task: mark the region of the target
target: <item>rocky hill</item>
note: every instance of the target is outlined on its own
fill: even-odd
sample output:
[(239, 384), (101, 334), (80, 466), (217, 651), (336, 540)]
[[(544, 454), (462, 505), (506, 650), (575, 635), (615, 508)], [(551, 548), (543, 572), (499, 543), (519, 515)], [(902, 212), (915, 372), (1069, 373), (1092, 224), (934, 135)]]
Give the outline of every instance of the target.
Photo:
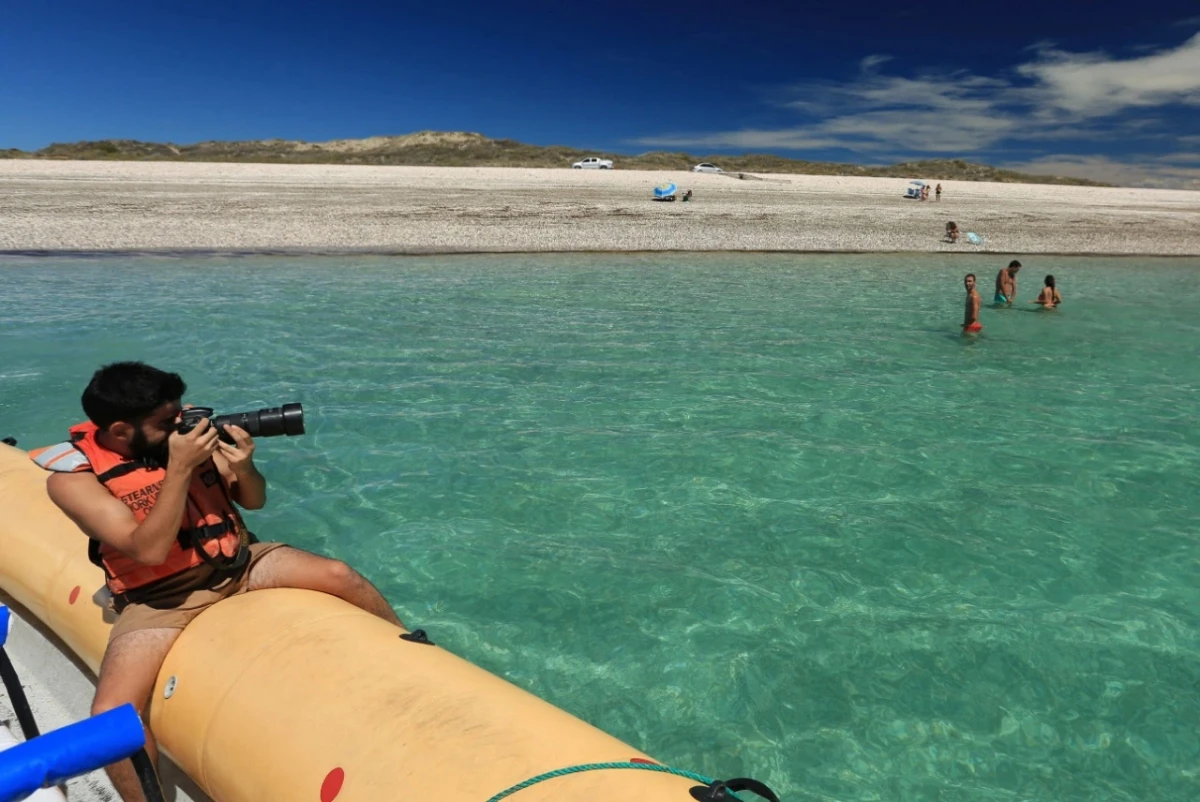
[(0, 158), (137, 160), (278, 163), (565, 168), (587, 155), (613, 159), (617, 169), (685, 170), (702, 161), (714, 162), (728, 172), (874, 176), (942, 180), (1106, 186), (1097, 182), (1069, 177), (1032, 175), (959, 160), (933, 160), (887, 165), (860, 165), (808, 161), (758, 154), (695, 157), (683, 152), (650, 152), (634, 156), (581, 150), (560, 146), (534, 146), (511, 140), (494, 140), (477, 133), (425, 131), (401, 136), (383, 136), (316, 143), (290, 140), (209, 141), (186, 145), (164, 144), (127, 140), (105, 140), (54, 144), (34, 152), (0, 149)]

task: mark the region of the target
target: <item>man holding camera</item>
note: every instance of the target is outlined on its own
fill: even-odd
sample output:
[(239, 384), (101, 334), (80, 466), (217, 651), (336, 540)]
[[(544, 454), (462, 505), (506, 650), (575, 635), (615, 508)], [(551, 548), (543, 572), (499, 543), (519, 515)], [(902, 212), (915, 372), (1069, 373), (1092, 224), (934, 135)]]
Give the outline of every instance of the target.
[[(89, 421), (71, 428), (71, 441), (30, 453), (36, 463), (52, 471), (47, 484), (50, 499), (90, 537), (89, 557), (103, 567), (117, 620), (110, 634), (91, 711), (93, 716), (129, 702), (144, 713), (161, 665), (182, 629), (205, 609), (224, 598), (261, 589), (282, 587), (308, 589), (335, 595), (398, 626), (403, 625), (377, 589), (345, 564), (278, 543), (259, 543), (247, 529), (237, 508), (258, 509), (266, 505), (266, 482), (253, 463), (254, 441), (241, 426), (224, 425), (228, 442), (206, 417), (189, 430), (181, 422), (185, 384), (180, 376), (138, 362), (108, 364), (95, 373), (81, 399)], [(109, 777), (125, 802), (143, 801), (140, 785), (129, 760), (108, 766)], [(157, 756), (153, 738), (147, 726), (146, 750), (154, 760)]]

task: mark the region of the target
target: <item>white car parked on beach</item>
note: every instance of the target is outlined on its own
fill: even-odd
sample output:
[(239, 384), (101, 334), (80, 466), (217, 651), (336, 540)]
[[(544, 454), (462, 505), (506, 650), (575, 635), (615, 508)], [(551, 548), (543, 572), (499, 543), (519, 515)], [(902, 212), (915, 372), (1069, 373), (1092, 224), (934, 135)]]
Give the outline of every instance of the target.
[(572, 169), (613, 169), (613, 161), (596, 157), (588, 157), (572, 165)]
[(720, 173), (724, 171), (715, 165), (710, 163), (702, 163), (695, 165), (692, 169), (692, 171), (698, 173)]

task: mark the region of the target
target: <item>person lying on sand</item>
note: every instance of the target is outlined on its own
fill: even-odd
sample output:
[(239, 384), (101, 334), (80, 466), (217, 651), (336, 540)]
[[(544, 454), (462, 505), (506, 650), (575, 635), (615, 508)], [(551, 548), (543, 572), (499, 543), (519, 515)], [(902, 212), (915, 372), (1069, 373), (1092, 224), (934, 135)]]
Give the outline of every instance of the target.
[(1045, 309), (1052, 309), (1063, 302), (1061, 295), (1056, 288), (1054, 276), (1050, 275), (1046, 275), (1044, 282), (1044, 287), (1036, 300), (1030, 302), (1042, 305)]

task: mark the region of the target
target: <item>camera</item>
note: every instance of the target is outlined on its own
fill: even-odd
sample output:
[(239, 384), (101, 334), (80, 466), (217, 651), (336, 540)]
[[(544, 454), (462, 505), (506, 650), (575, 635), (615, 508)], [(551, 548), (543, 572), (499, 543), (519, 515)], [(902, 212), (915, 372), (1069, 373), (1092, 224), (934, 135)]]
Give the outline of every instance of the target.
[(304, 434), (304, 415), (301, 403), (287, 403), (281, 407), (265, 408), (255, 411), (233, 413), (215, 416), (213, 408), (196, 406), (182, 410), (181, 419), (177, 425), (177, 431), (181, 434), (188, 434), (203, 418), (208, 418), (211, 426), (218, 430), (220, 439), (233, 445), (235, 441), (223, 427), (227, 425), (237, 425), (253, 437), (293, 436)]

